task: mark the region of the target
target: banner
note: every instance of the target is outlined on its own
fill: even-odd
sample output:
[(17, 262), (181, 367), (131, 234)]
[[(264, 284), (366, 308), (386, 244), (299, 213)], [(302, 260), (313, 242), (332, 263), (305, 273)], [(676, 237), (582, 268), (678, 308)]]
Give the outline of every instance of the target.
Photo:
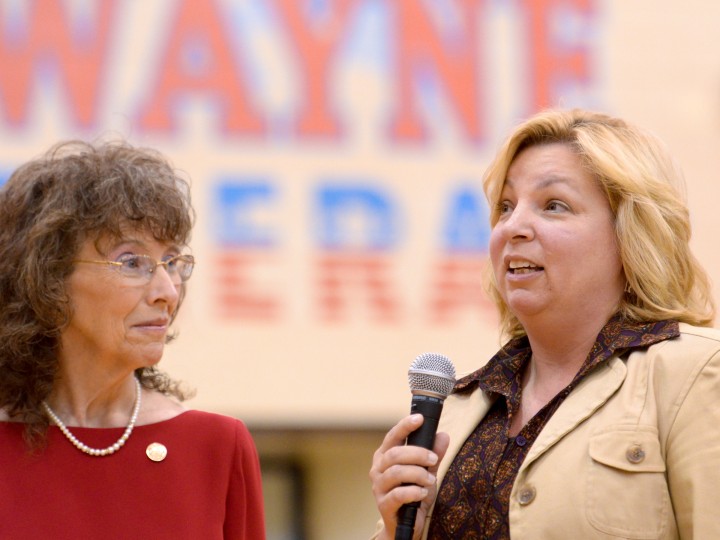
[[(3, 0), (0, 9), (0, 178), (61, 139), (121, 138), (162, 151), (191, 181), (198, 218), (191, 248), (198, 262), (176, 329), (180, 338), (169, 346), (161, 367), (199, 391), (191, 405), (237, 415), (256, 426), (379, 426), (405, 412), (407, 397), (406, 370), (416, 355), (429, 351), (447, 354), (461, 371), (472, 371), (500, 346), (495, 313), (482, 288), (489, 232), (488, 211), (481, 188), (482, 172), (512, 125), (547, 106), (586, 107), (623, 115), (633, 90), (631, 70), (609, 65), (623, 53), (613, 49), (618, 29), (612, 16), (627, 5), (593, 0), (128, 0)], [(639, 112), (631, 121), (654, 117)]]

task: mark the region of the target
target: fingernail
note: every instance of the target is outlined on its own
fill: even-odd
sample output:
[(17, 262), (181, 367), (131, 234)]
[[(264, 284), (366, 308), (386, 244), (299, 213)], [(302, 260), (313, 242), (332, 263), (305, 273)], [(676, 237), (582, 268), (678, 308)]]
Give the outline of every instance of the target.
[(430, 485), (434, 485), (436, 481), (436, 477), (432, 474), (429, 474), (428, 477), (428, 484)]
[(429, 463), (430, 461), (430, 465), (434, 465), (437, 461), (437, 455), (433, 453), (429, 453), (428, 458)]
[(427, 496), (429, 492), (428, 489), (424, 488), (422, 488), (421, 493), (422, 491), (422, 496), (423, 500)]
[(421, 422), (422, 416), (421, 414), (413, 414), (410, 419), (412, 424), (418, 424)]

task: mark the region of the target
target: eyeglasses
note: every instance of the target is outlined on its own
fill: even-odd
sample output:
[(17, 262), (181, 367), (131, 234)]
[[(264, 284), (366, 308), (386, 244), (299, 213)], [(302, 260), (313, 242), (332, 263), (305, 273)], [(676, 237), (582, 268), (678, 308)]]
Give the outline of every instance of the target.
[(177, 283), (182, 283), (187, 281), (191, 277), (195, 262), (193, 255), (178, 255), (159, 262), (147, 255), (134, 255), (128, 254), (120, 257), (118, 261), (96, 260), (75, 260), (74, 263), (85, 263), (109, 265), (122, 275), (127, 278), (141, 282), (149, 282), (153, 274), (158, 266), (164, 266), (167, 272), (173, 281)]

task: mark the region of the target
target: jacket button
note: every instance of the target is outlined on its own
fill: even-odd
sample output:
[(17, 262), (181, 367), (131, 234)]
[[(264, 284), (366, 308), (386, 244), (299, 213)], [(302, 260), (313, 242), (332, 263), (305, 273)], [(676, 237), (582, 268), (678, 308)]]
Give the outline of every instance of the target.
[(518, 494), (518, 502), (524, 506), (530, 504), (534, 499), (536, 495), (536, 489), (532, 486), (526, 486), (521, 488)]
[(635, 445), (628, 448), (626, 453), (626, 457), (630, 463), (637, 464), (643, 461), (646, 455), (644, 450), (639, 445)]

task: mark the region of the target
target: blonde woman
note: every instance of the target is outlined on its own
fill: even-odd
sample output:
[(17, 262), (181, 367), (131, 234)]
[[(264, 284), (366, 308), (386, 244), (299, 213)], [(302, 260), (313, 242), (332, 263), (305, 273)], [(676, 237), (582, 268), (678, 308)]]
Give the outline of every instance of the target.
[(421, 501), (414, 538), (573, 539), (627, 538), (640, 539), (720, 538), (714, 493), (720, 482), (720, 331), (709, 328), (715, 316), (708, 278), (689, 249), (690, 227), (680, 176), (660, 141), (620, 119), (588, 111), (545, 111), (526, 121), (511, 134), (486, 173), (484, 185), (491, 210), (490, 288), (500, 313), (506, 345), (480, 369), (460, 379), (446, 402), (433, 452), (402, 444), (422, 419), (409, 415), (392, 428), (374, 455), (370, 476), (381, 519), (374, 538), (394, 538), (397, 509), (406, 502)]

